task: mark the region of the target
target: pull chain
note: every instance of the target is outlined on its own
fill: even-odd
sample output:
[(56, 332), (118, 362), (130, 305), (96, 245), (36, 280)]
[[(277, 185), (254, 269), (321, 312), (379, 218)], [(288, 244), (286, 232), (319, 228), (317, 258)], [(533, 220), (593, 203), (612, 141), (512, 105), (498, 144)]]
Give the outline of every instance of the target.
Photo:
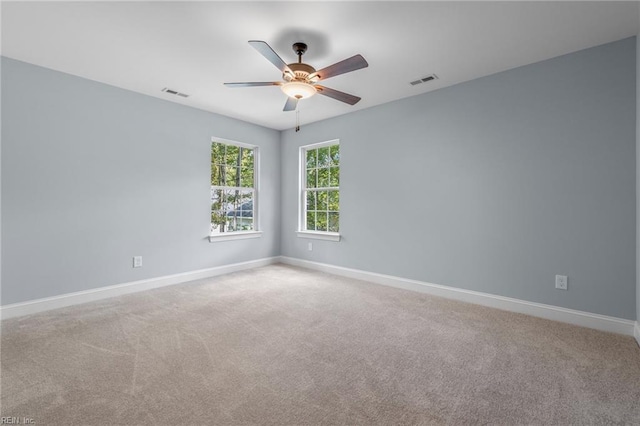
[(299, 132), (300, 131), (299, 118), (299, 104), (297, 105), (296, 106), (296, 123), (295, 132)]

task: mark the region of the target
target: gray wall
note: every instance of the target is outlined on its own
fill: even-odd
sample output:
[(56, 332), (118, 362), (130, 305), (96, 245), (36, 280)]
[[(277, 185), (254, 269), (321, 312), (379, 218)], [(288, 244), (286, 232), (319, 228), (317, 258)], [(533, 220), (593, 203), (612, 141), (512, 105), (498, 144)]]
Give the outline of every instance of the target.
[[(636, 279), (636, 234), (636, 186), (640, 187), (636, 142), (636, 45), (632, 38), (302, 127), (302, 132), (279, 132), (16, 61), (2, 58), (2, 305), (17, 302), (276, 255), (290, 256), (631, 319), (640, 311), (640, 268)], [(260, 145), (262, 158), (262, 238), (212, 244), (207, 241), (209, 217), (209, 142), (212, 135)], [(307, 251), (308, 240), (297, 238), (297, 147), (340, 137), (343, 157), (341, 243), (313, 241), (314, 251)], [(553, 289), (554, 274), (569, 274), (569, 292)], [(130, 268), (133, 255), (144, 255), (144, 268)]]
[[(282, 254), (288, 256), (630, 319), (636, 319), (635, 239), (636, 207), (635, 129), (636, 111), (635, 84), (635, 38), (630, 38), (310, 125), (303, 125), (301, 132), (285, 131), (282, 136)], [(313, 241), (314, 251), (307, 251), (308, 240), (296, 237), (298, 146), (337, 138), (341, 139), (341, 242)], [(569, 275), (569, 292), (554, 289), (555, 274)]]
[[(13, 60), (2, 58), (2, 303), (7, 304), (132, 281), (278, 255), (280, 227), (280, 163), (279, 132)], [(208, 243), (210, 196), (209, 175), (210, 141), (212, 135), (259, 145), (261, 149), (261, 189), (263, 238), (215, 243)], [(131, 267), (133, 255), (142, 255), (144, 266), (138, 270)]]

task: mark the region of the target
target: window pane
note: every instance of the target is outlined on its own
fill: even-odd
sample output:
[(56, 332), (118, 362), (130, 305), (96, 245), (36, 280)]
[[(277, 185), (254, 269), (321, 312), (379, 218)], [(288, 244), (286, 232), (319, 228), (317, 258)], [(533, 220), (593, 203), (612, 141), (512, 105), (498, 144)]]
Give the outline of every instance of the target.
[(306, 187), (309, 188), (316, 188), (316, 174), (317, 174), (315, 169), (311, 169), (313, 170), (307, 170), (307, 176)]
[(316, 166), (317, 150), (313, 149), (314, 150), (308, 150), (306, 153), (306, 168), (310, 169), (311, 168), (315, 168)]
[(236, 221), (236, 217), (231, 216), (227, 215), (226, 217), (227, 221), (227, 226), (226, 224), (227, 229), (226, 230), (227, 232), (231, 232), (238, 231), (237, 227), (235, 226), (237, 225)]
[(334, 165), (338, 165), (339, 163), (340, 156), (339, 149), (339, 145), (334, 145), (330, 147), (330, 152), (331, 160)]
[(211, 211), (211, 221), (210, 232), (214, 234), (218, 233), (227, 232), (226, 225), (226, 218), (222, 212), (218, 211)]
[(221, 166), (214, 164), (212, 164), (211, 169), (211, 185), (216, 186), (222, 186), (223, 184), (222, 177)]
[(321, 168), (317, 170), (318, 180), (318, 188), (324, 188), (329, 186), (329, 168)]
[(318, 157), (317, 161), (318, 163), (318, 167), (320, 167), (329, 166), (331, 161), (330, 153), (329, 151), (329, 147), (318, 148)]
[(333, 187), (338, 187), (339, 185), (339, 167), (331, 167), (330, 170), (330, 181), (328, 186)]
[(308, 211), (306, 214), (306, 226), (305, 230), (315, 231), (315, 221), (316, 215), (315, 211)]
[(230, 166), (226, 165), (228, 166), (225, 166), (225, 186), (229, 186), (233, 187), (240, 186), (238, 181), (239, 175), (239, 169), (235, 167)]
[(252, 169), (253, 171), (254, 165), (254, 150), (249, 148), (242, 148), (242, 155), (241, 166), (244, 168)]
[(253, 229), (253, 190), (227, 190), (225, 193), (226, 201), (225, 205), (226, 209), (225, 213), (228, 226), (227, 231), (244, 231)]
[(234, 190), (224, 190), (224, 198), (223, 209), (226, 213), (227, 216), (231, 216), (227, 213), (232, 212), (236, 209), (238, 202), (239, 196), (239, 192)]
[(219, 172), (219, 184), (220, 186), (224, 186), (224, 184), (226, 177), (226, 166), (222, 165), (218, 165), (217, 167)]
[(242, 231), (250, 231), (254, 230), (253, 223), (253, 217), (243, 217), (241, 228)]
[(327, 213), (325, 212), (317, 212), (316, 221), (316, 229), (319, 231), (327, 231), (328, 227), (327, 226)]
[(224, 232), (224, 225), (227, 221), (223, 212), (224, 200), (224, 191), (220, 189), (212, 189), (211, 194), (211, 232), (217, 233), (220, 232)]
[(317, 191), (317, 210), (322, 211), (326, 211), (328, 207), (328, 196), (327, 191)]
[(240, 157), (239, 159), (240, 152), (240, 148), (236, 146), (231, 145), (227, 145), (226, 147), (225, 162), (228, 166), (238, 166), (240, 163)]
[(224, 144), (222, 144), (218, 142), (213, 142), (212, 144), (211, 161), (212, 164), (220, 164), (224, 162), (224, 156), (225, 148)]
[(307, 191), (306, 200), (306, 209), (309, 210), (316, 210), (316, 195), (315, 191)]
[(239, 211), (237, 215), (237, 224), (238, 230), (247, 231), (254, 229), (253, 224), (253, 191), (244, 190), (240, 192)]
[(244, 211), (253, 211), (253, 190), (242, 190), (238, 192), (238, 198), (237, 203), (240, 209)]
[(328, 191), (328, 210), (336, 212), (339, 211), (339, 191), (335, 190), (331, 190), (333, 191)]
[(211, 190), (211, 207), (212, 211), (215, 210), (220, 210), (221, 208), (223, 195), (223, 191), (221, 189), (217, 189), (212, 187)]
[(241, 173), (240, 186), (249, 188), (254, 186), (254, 173), (253, 168), (248, 168), (244, 167), (241, 169)]
[(227, 223), (227, 232), (236, 231), (237, 220), (239, 203), (238, 202), (240, 195), (239, 191), (231, 190), (225, 190), (225, 197), (224, 212)]
[(335, 212), (332, 212), (328, 213), (328, 231), (331, 232), (338, 232), (339, 230), (339, 213)]

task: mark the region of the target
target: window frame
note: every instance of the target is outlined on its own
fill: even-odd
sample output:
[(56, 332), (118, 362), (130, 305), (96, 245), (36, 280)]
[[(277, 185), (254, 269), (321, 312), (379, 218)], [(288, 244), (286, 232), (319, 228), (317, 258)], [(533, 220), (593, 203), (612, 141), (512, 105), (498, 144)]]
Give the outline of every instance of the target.
[[(328, 241), (339, 242), (341, 238), (340, 232), (310, 230), (306, 230), (306, 198), (305, 193), (306, 189), (306, 153), (308, 150), (321, 148), (336, 145), (340, 146), (340, 139), (333, 139), (327, 141), (301, 146), (299, 148), (299, 166), (298, 175), (299, 179), (298, 208), (298, 222), (297, 237), (304, 238), (315, 239)], [(336, 188), (340, 194), (340, 185)], [(342, 162), (340, 161), (339, 167), (342, 168)]]
[[(219, 242), (233, 240), (256, 238), (261, 237), (262, 233), (260, 226), (260, 209), (259, 196), (260, 190), (259, 186), (260, 178), (260, 148), (256, 145), (218, 137), (212, 137), (209, 146), (209, 158), (211, 155), (212, 144), (216, 142), (237, 147), (252, 149), (254, 161), (253, 180), (253, 185), (251, 188), (253, 191), (253, 229), (248, 231), (233, 231), (216, 234), (209, 233), (209, 242)], [(209, 202), (209, 218), (211, 215), (211, 199)], [(211, 221), (208, 226), (211, 228)], [(211, 165), (209, 169), (211, 174)]]

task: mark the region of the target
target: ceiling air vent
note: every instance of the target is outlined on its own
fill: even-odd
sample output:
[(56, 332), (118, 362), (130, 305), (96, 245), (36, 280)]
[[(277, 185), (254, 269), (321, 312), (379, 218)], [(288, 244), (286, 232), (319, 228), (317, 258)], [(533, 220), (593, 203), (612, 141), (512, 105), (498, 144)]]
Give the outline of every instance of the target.
[(189, 95), (184, 93), (179, 92), (165, 87), (165, 88), (162, 89), (162, 91), (170, 94), (180, 96), (185, 98), (189, 97)]
[(419, 84), (434, 80), (439, 78), (434, 74), (431, 74), (420, 79), (413, 81), (410, 82), (410, 85), (414, 86)]

